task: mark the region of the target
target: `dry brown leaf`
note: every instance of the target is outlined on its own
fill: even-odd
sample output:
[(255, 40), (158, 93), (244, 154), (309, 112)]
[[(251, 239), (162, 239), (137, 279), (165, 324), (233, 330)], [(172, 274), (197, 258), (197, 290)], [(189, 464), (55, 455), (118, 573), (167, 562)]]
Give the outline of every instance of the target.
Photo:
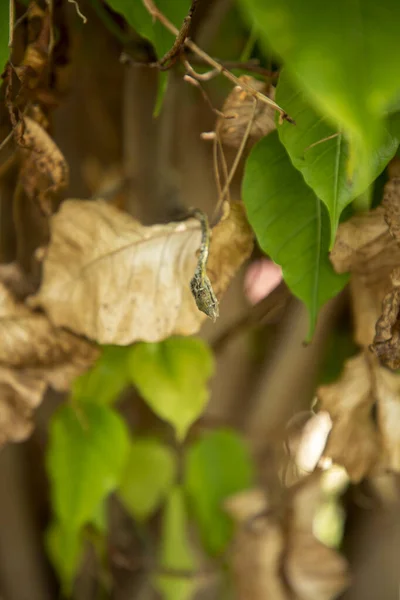
[(319, 387), (317, 391), (321, 410), (329, 412), (332, 422), (332, 429), (324, 452), (324, 456), (345, 467), (352, 481), (359, 481), (370, 472), (377, 460), (379, 452), (379, 438), (371, 416), (375, 398), (372, 388), (373, 383), (370, 367), (363, 353), (355, 357), (347, 361), (344, 370), (340, 379), (331, 384)]
[[(43, 282), (38, 294), (32, 299), (32, 303), (43, 307), (54, 323), (103, 344), (129, 344), (139, 340), (150, 342), (159, 341), (171, 335), (189, 335), (198, 331), (205, 316), (198, 311), (190, 290), (190, 282), (196, 267), (196, 254), (200, 246), (199, 222), (194, 218), (183, 222), (145, 227), (124, 213), (102, 201), (69, 200), (64, 202), (59, 213), (51, 219), (51, 240), (43, 266)], [(235, 205), (228, 217), (213, 230), (208, 273), (217, 297), (225, 290), (231, 278), (252, 250), (253, 238), (241, 205)]]
[[(353, 481), (358, 481), (366, 476), (388, 470), (400, 472), (400, 376), (381, 366), (373, 355), (363, 353), (347, 361), (341, 378), (333, 384), (320, 387), (317, 392), (322, 410), (328, 412), (332, 420), (332, 429), (322, 456), (344, 467)], [(373, 412), (377, 414), (373, 419)]]
[(400, 376), (389, 371), (383, 368), (379, 368), (376, 372), (376, 384), (378, 392), (377, 416), (377, 420), (382, 442), (382, 450), (381, 461), (383, 469), (389, 469), (400, 473)]
[(288, 551), (285, 562), (285, 575), (298, 600), (332, 600), (340, 595), (349, 584), (349, 579), (346, 560), (334, 550), (321, 543), (309, 532), (297, 532), (292, 534)]
[(394, 370), (400, 369), (400, 322), (399, 318), (400, 308), (400, 269), (395, 268), (391, 274), (392, 290), (383, 298), (382, 305), (382, 313), (376, 323), (376, 333), (371, 348), (375, 353), (383, 364)]
[[(349, 580), (346, 560), (332, 549), (325, 546), (313, 536), (313, 521), (323, 496), (321, 485), (321, 474), (318, 473), (304, 479), (284, 492), (278, 510), (268, 509), (266, 494), (258, 490), (243, 492), (230, 499), (230, 513), (237, 522), (237, 532), (234, 544), (232, 558), (235, 582), (239, 600), (332, 600), (347, 587)], [(257, 516), (263, 510), (264, 516)], [(259, 503), (264, 499), (263, 506)]]
[(249, 490), (238, 494), (228, 500), (226, 504), (227, 510), (237, 524), (237, 531), (231, 553), (232, 567), (235, 580), (235, 589), (238, 600), (290, 600), (291, 596), (282, 579), (280, 570), (285, 546), (284, 532), (278, 520), (272, 516), (259, 516), (266, 508), (266, 495), (260, 490)]
[(68, 185), (69, 169), (64, 157), (54, 141), (40, 124), (28, 117), (24, 117), (23, 121), (16, 127), (16, 136), (22, 138), (22, 145), (20, 149), (22, 157), (20, 179), (25, 191), (29, 198), (38, 202), (40, 208), (45, 215), (51, 215), (55, 209), (54, 203), (57, 196)]
[[(248, 139), (249, 143), (253, 144), (260, 139), (275, 129), (275, 111), (269, 105), (259, 102), (255, 105), (255, 100), (253, 96), (242, 88), (236, 86), (228, 96), (222, 108), (225, 118), (219, 117), (216, 126), (216, 130), (223, 144), (237, 148), (239, 147), (245, 135), (249, 122), (253, 119)], [(239, 79), (245, 83), (274, 100), (274, 88), (262, 81), (256, 79), (248, 75), (242, 75)]]
[(350, 271), (352, 275), (351, 282), (355, 327), (355, 341), (362, 346), (368, 346), (372, 343), (375, 333), (375, 325), (382, 312), (382, 302), (385, 296), (391, 289), (391, 274), (393, 270), (400, 262), (400, 248), (390, 232), (385, 217), (385, 210), (382, 206), (367, 213), (356, 215), (340, 225), (334, 247), (331, 253), (331, 260), (336, 271), (342, 273)]
[(28, 436), (32, 428), (31, 419), (34, 410), (40, 403), (46, 388), (50, 386), (59, 391), (67, 391), (73, 379), (88, 368), (98, 355), (97, 349), (91, 344), (65, 331), (55, 328), (44, 315), (32, 312), (24, 305), (16, 301), (4, 285), (0, 283), (0, 327), (2, 343), (0, 347), (0, 444), (10, 441), (20, 441)]

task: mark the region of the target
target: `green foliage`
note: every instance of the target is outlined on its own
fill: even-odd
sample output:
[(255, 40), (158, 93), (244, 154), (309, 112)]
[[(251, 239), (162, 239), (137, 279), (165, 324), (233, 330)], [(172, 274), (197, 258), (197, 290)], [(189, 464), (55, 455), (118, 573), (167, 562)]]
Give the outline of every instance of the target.
[[(159, 564), (162, 569), (195, 571), (196, 567), (196, 562), (187, 536), (188, 518), (184, 494), (182, 487), (176, 486), (169, 493), (163, 517), (161, 540), (161, 554)], [(154, 578), (154, 586), (161, 593), (163, 600), (191, 600), (195, 585), (194, 579), (166, 573)]]
[(396, 0), (384, 0), (380, 3), (373, 0), (338, 0), (334, 2), (321, 2), (317, 0), (240, 0), (251, 20), (258, 28), (261, 38), (281, 56), (288, 71), (307, 95), (314, 107), (333, 121), (335, 128), (341, 127), (350, 143), (350, 161), (347, 172), (352, 176), (355, 166), (364, 187), (369, 174), (371, 158), (380, 146), (384, 135), (385, 111), (400, 98), (400, 62), (396, 59), (398, 44), (398, 24), (400, 20), (400, 3)]
[(278, 264), (282, 266), (284, 279), (293, 293), (304, 302), (308, 309), (310, 317), (310, 336), (315, 326), (318, 310), (327, 300), (337, 294), (345, 285), (347, 278), (334, 272), (328, 257), (329, 235), (328, 216), (324, 207), (300, 174), (292, 164), (284, 148), (280, 142), (277, 133), (273, 132), (258, 143), (252, 151), (247, 161), (243, 184), (243, 196), (250, 224), (254, 230), (261, 248)]
[(47, 461), (47, 469), (51, 484), (52, 509), (55, 515), (55, 520), (48, 533), (48, 548), (55, 567), (58, 571), (65, 590), (69, 590), (77, 567), (82, 547), (82, 527), (97, 518), (100, 502), (118, 486), (128, 449), (128, 438), (125, 425), (121, 418), (108, 407), (85, 403), (75, 409), (70, 405), (63, 406), (54, 416), (50, 425)]
[(72, 588), (72, 583), (78, 570), (82, 556), (84, 547), (84, 542), (83, 531), (72, 529), (64, 524), (53, 520), (46, 534), (46, 546), (49, 557), (60, 578), (64, 595), (70, 596)]
[(72, 390), (72, 399), (74, 400), (94, 402), (98, 404), (108, 405), (114, 402), (125, 387), (129, 386), (128, 360), (130, 347), (104, 346), (100, 357), (92, 368), (84, 374), (77, 378), (74, 382)]
[(121, 418), (109, 408), (93, 404), (83, 404), (75, 409), (70, 405), (65, 405), (56, 413), (51, 422), (47, 466), (52, 488), (53, 509), (58, 519), (72, 529), (77, 529), (89, 521), (103, 498), (117, 487), (126, 458), (128, 449), (128, 438), (125, 424)]
[(253, 465), (251, 457), (243, 441), (234, 431), (226, 430), (220, 430), (206, 434), (188, 449), (185, 464), (185, 486), (190, 499), (194, 515), (199, 527), (205, 548), (212, 554), (217, 554), (223, 551), (231, 539), (232, 531), (232, 523), (223, 510), (223, 501), (233, 494), (251, 486), (253, 482)]
[(135, 519), (140, 521), (148, 518), (160, 505), (173, 485), (176, 474), (176, 460), (172, 451), (158, 440), (149, 438), (136, 438), (130, 443), (129, 456), (118, 489), (118, 493), (126, 507)]
[(173, 337), (158, 343), (139, 343), (133, 346), (130, 355), (130, 370), (131, 380), (138, 389), (141, 395), (157, 415), (171, 424), (175, 429), (177, 439), (182, 441), (186, 435), (189, 427), (201, 414), (209, 398), (209, 392), (207, 386), (207, 381), (213, 373), (214, 367), (213, 357), (207, 345), (199, 339), (193, 338)]
[(3, 0), (0, 4), (0, 74), (3, 70), (9, 57), (9, 49), (8, 45), (9, 41), (9, 0)]
[(349, 158), (349, 146), (342, 133), (331, 139), (326, 139), (338, 132), (332, 125), (312, 108), (305, 95), (291, 81), (287, 71), (283, 70), (280, 76), (276, 92), (276, 101), (296, 122), (296, 127), (285, 121), (278, 129), (279, 137), (286, 149), (294, 166), (300, 170), (306, 182), (327, 207), (330, 216), (331, 226), (331, 244), (333, 244), (340, 216), (343, 210), (347, 205), (364, 191), (366, 185), (370, 185), (375, 178), (381, 173), (389, 161), (394, 155), (398, 146), (398, 139), (386, 132), (385, 141), (372, 155), (368, 178), (363, 184), (359, 174), (360, 164), (356, 164), (352, 182), (348, 177), (347, 166)]

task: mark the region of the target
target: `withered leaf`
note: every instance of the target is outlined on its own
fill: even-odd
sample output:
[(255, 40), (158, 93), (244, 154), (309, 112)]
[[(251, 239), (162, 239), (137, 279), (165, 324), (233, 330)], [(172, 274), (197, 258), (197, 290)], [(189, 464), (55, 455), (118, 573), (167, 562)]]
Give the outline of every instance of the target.
[[(303, 479), (300, 483), (285, 490), (280, 503), (275, 509), (269, 507), (266, 495), (254, 490), (243, 492), (230, 499), (229, 513), (237, 520), (237, 531), (232, 554), (232, 564), (239, 600), (328, 600), (332, 600), (347, 587), (349, 581), (347, 562), (337, 552), (325, 546), (313, 536), (313, 521), (322, 496), (320, 473)], [(264, 496), (264, 505), (260, 507), (260, 500)]]
[(347, 361), (341, 378), (333, 384), (320, 387), (317, 392), (321, 409), (328, 412), (332, 420), (332, 429), (323, 453), (324, 457), (329, 458), (346, 469), (350, 478), (354, 481), (358, 481), (364, 477), (385, 470), (400, 471), (400, 376), (381, 366), (372, 354), (366, 355), (367, 351)]
[(266, 497), (261, 490), (252, 490), (242, 492), (229, 499), (226, 503), (226, 509), (237, 523), (237, 531), (231, 553), (232, 568), (235, 580), (235, 589), (238, 600), (276, 600), (289, 600), (290, 593), (282, 579), (280, 570), (285, 548), (285, 537), (282, 527), (277, 518), (273, 516), (259, 516), (266, 508)]
[(342, 223), (339, 227), (334, 247), (331, 253), (331, 261), (336, 271), (342, 273), (350, 271), (352, 275), (351, 284), (354, 311), (355, 331), (355, 341), (362, 346), (368, 346), (372, 343), (375, 333), (375, 325), (382, 312), (382, 302), (385, 296), (391, 289), (391, 274), (394, 268), (400, 264), (400, 248), (396, 241), (391, 234), (385, 219), (385, 211), (383, 206), (367, 213), (355, 215), (348, 221)]
[(383, 298), (382, 305), (382, 314), (376, 323), (376, 333), (371, 348), (375, 353), (383, 364), (394, 370), (400, 369), (400, 321), (399, 317), (400, 311), (400, 269), (397, 268), (392, 271), (391, 278), (393, 289)]
[[(275, 110), (266, 104), (261, 102), (257, 102), (251, 94), (237, 85), (228, 96), (223, 106), (222, 111), (226, 118), (219, 117), (216, 126), (216, 130), (223, 144), (237, 148), (240, 146), (245, 135), (249, 123), (252, 122), (249, 134), (248, 143), (253, 144), (260, 139), (275, 129)], [(242, 75), (239, 79), (251, 86), (258, 91), (268, 96), (273, 100), (275, 95), (273, 87), (248, 75)]]
[(400, 376), (383, 368), (377, 368), (375, 376), (378, 393), (377, 416), (377, 421), (381, 437), (382, 449), (381, 457), (380, 461), (384, 469), (389, 469), (400, 473)]
[[(195, 219), (165, 225), (143, 226), (128, 215), (101, 201), (70, 200), (63, 203), (60, 212), (53, 217), (51, 223), (51, 241), (43, 264), (43, 281), (39, 292), (32, 300), (33, 305), (43, 307), (54, 323), (103, 344), (129, 344), (139, 340), (150, 342), (159, 341), (174, 334), (189, 335), (197, 332), (205, 316), (198, 311), (190, 290), (190, 281), (195, 271), (200, 240), (199, 222)], [(217, 296), (221, 295), (228, 285), (230, 279), (251, 251), (253, 243), (253, 235), (245, 219), (242, 206), (234, 205), (228, 217), (213, 229), (209, 260), (208, 274)]]
[(16, 136), (21, 138), (22, 142), (20, 149), (22, 157), (20, 175), (20, 180), (28, 197), (38, 203), (40, 208), (45, 215), (51, 215), (55, 209), (55, 201), (62, 190), (68, 185), (69, 175), (69, 168), (62, 153), (54, 141), (41, 125), (29, 117), (24, 117), (23, 121), (16, 127)]
[(372, 419), (372, 411), (375, 400), (371, 369), (363, 353), (347, 361), (343, 372), (339, 380), (331, 384), (319, 387), (317, 393), (321, 410), (328, 412), (332, 421), (332, 428), (323, 455), (330, 458), (335, 462), (345, 467), (352, 481), (358, 481), (371, 471), (377, 460), (379, 452), (379, 438)]
[(31, 417), (34, 410), (40, 403), (46, 388), (50, 386), (59, 391), (66, 391), (75, 377), (87, 369), (99, 354), (96, 347), (68, 332), (55, 328), (44, 315), (32, 311), (17, 301), (2, 283), (0, 283), (0, 328), (2, 343), (0, 347), (0, 444), (9, 441), (19, 441), (28, 436), (31, 430)]
[(292, 535), (285, 563), (285, 572), (288, 580), (298, 600), (332, 600), (340, 595), (349, 584), (349, 579), (346, 559), (338, 553), (320, 542), (309, 532), (297, 532)]

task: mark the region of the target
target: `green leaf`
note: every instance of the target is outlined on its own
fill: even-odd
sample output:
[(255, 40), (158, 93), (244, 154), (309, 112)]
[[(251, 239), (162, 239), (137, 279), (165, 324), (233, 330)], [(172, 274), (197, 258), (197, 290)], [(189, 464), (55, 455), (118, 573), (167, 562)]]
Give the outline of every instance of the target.
[(53, 521), (47, 531), (45, 540), (47, 552), (54, 567), (60, 578), (63, 594), (70, 597), (72, 590), (72, 584), (79, 568), (83, 553), (84, 545), (83, 533), (79, 530), (72, 530), (58, 521)]
[[(168, 31), (159, 21), (153, 18), (145, 8), (142, 0), (106, 0), (112, 9), (121, 14), (132, 28), (140, 35), (146, 38), (152, 42), (154, 46), (159, 59), (163, 57), (172, 46), (175, 40), (175, 36)], [(156, 0), (156, 4), (160, 11), (180, 30), (184, 19), (187, 15), (191, 4), (190, 0)]]
[(131, 380), (138, 389), (144, 399), (158, 416), (171, 424), (175, 429), (178, 440), (182, 441), (193, 422), (200, 416), (208, 401), (209, 397), (207, 382), (214, 370), (214, 364), (213, 357), (208, 347), (202, 340), (195, 338), (172, 337), (159, 343), (138, 343), (132, 347), (130, 361)]
[(176, 472), (176, 459), (174, 453), (166, 446), (156, 439), (144, 438), (136, 438), (131, 442), (128, 458), (118, 490), (118, 493), (126, 507), (136, 520), (145, 520), (157, 509), (174, 483)]
[(233, 530), (231, 521), (222, 508), (224, 500), (237, 492), (250, 487), (253, 482), (253, 463), (248, 450), (242, 439), (234, 431), (226, 430), (221, 430), (206, 434), (198, 441), (190, 447), (186, 455), (185, 470), (185, 486), (190, 499), (193, 512), (199, 526), (205, 548), (212, 554), (217, 554), (222, 552), (230, 541)]
[(348, 277), (334, 273), (328, 256), (329, 234), (328, 216), (324, 207), (293, 165), (279, 140), (277, 132), (273, 132), (258, 143), (253, 149), (246, 164), (243, 186), (243, 197), (250, 223), (255, 232), (261, 248), (278, 264), (282, 266), (283, 276), (291, 291), (304, 302), (308, 309), (310, 317), (309, 339), (313, 332), (320, 307), (330, 298), (336, 295), (345, 285)]
[(329, 212), (331, 225), (331, 245), (333, 245), (341, 213), (346, 206), (364, 191), (383, 170), (394, 155), (399, 143), (397, 138), (386, 133), (384, 143), (372, 156), (368, 179), (362, 182), (357, 165), (351, 182), (348, 178), (347, 166), (349, 158), (349, 146), (342, 133), (331, 139), (325, 139), (339, 132), (331, 124), (313, 109), (303, 93), (292, 83), (286, 70), (282, 70), (276, 92), (276, 101), (296, 122), (296, 127), (287, 122), (278, 126), (279, 137), (286, 149), (295, 167), (300, 170), (306, 182), (324, 203)]
[(7, 62), (9, 58), (9, 49), (8, 45), (9, 41), (9, 0), (2, 0), (0, 3), (0, 74), (2, 73)]
[(47, 465), (48, 474), (51, 482), (52, 507), (57, 518), (67, 530), (76, 531), (91, 519), (102, 499), (116, 488), (120, 480), (128, 449), (128, 436), (124, 422), (119, 415), (107, 407), (91, 404), (83, 404), (75, 411), (71, 405), (63, 406), (53, 417), (50, 426)]
[[(191, 547), (188, 540), (188, 518), (185, 503), (184, 493), (181, 487), (177, 486), (170, 491), (164, 513), (162, 525), (160, 567), (166, 570), (187, 571), (191, 572), (195, 570), (196, 564)], [(160, 575), (154, 578), (154, 587), (161, 593), (163, 600), (190, 600), (193, 596), (196, 585), (194, 578), (178, 576), (171, 574)]]
[(396, 0), (337, 0), (333, 2), (322, 2), (318, 0), (240, 0), (251, 20), (258, 28), (261, 38), (282, 57), (289, 72), (310, 99), (314, 107), (329, 118), (342, 129), (351, 143), (349, 174), (353, 172), (356, 158), (360, 159), (359, 174), (361, 178), (368, 173), (373, 152), (379, 148), (384, 135), (385, 111), (399, 100), (400, 92), (400, 62), (397, 58), (398, 42), (398, 25), (400, 21), (400, 3)]
[(73, 401), (80, 402), (88, 401), (94, 403), (107, 405), (117, 400), (120, 394), (129, 384), (128, 367), (127, 363), (130, 351), (130, 347), (104, 346), (100, 357), (92, 368), (86, 373), (77, 378), (74, 382), (72, 390), (72, 397)]

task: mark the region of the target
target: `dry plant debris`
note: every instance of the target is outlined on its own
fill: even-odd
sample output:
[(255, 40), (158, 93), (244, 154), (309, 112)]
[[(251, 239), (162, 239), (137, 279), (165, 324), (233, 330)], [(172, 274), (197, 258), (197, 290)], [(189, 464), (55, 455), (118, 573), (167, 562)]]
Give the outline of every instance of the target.
[(15, 132), (16, 136), (22, 140), (20, 151), (22, 159), (20, 173), (20, 180), (28, 197), (33, 200), (37, 201), (42, 212), (46, 215), (52, 214), (55, 208), (54, 202), (58, 194), (67, 187), (69, 178), (69, 169), (64, 157), (54, 141), (41, 125), (28, 117), (24, 117), (23, 121), (18, 125)]
[(268, 505), (267, 496), (259, 490), (252, 490), (238, 494), (227, 502), (227, 509), (236, 522), (237, 531), (232, 550), (232, 564), (235, 580), (238, 600), (321, 600), (332, 600), (346, 588), (349, 582), (347, 563), (339, 553), (321, 543), (313, 534), (313, 523), (316, 512), (322, 499), (321, 473), (303, 479), (303, 480), (285, 491), (278, 511)]
[[(196, 269), (196, 254), (200, 246), (200, 230), (198, 220), (192, 219), (183, 222), (145, 227), (128, 215), (101, 201), (70, 200), (63, 203), (60, 212), (51, 219), (51, 241), (44, 259), (42, 285), (37, 295), (31, 299), (31, 305), (42, 307), (55, 325), (65, 327), (100, 343), (124, 345), (139, 341), (156, 342), (173, 335), (189, 335), (198, 331), (205, 316), (198, 311), (190, 290), (190, 281)], [(251, 252), (253, 245), (253, 235), (245, 218), (243, 207), (237, 204), (232, 206), (230, 214), (213, 229), (208, 265), (208, 274), (217, 297), (222, 295), (236, 271)]]
[[(231, 92), (226, 99), (222, 109), (225, 118), (221, 117), (217, 118), (216, 132), (220, 137), (222, 143), (235, 148), (240, 147), (250, 122), (250, 128), (248, 136), (248, 143), (252, 145), (266, 135), (275, 129), (275, 110), (269, 105), (256, 101), (253, 95), (237, 85)], [(249, 85), (253, 88), (274, 100), (274, 88), (263, 81), (258, 80), (248, 75), (242, 75), (239, 80)]]
[(31, 433), (33, 411), (39, 405), (48, 386), (52, 387), (58, 391), (67, 391), (73, 379), (86, 370), (98, 356), (97, 348), (88, 342), (68, 332), (54, 327), (45, 315), (34, 312), (14, 298), (13, 294), (0, 282), (0, 324), (2, 343), (0, 350), (0, 444), (10, 441), (21, 441)]
[[(339, 273), (350, 271), (355, 340), (362, 348), (360, 354), (347, 361), (341, 376), (335, 383), (319, 387), (317, 394), (320, 412), (312, 418), (303, 431), (303, 436), (298, 455), (307, 454), (307, 447), (313, 439), (322, 441), (315, 462), (321, 465), (331, 462), (344, 466), (353, 481), (358, 482), (363, 478), (387, 470), (400, 472), (400, 374), (392, 372), (400, 368), (400, 179), (394, 175), (385, 186), (382, 206), (363, 214), (358, 214), (339, 226), (337, 237), (331, 256), (334, 267)], [(327, 414), (331, 422), (330, 431), (322, 431), (324, 421), (319, 422), (322, 414)]]

